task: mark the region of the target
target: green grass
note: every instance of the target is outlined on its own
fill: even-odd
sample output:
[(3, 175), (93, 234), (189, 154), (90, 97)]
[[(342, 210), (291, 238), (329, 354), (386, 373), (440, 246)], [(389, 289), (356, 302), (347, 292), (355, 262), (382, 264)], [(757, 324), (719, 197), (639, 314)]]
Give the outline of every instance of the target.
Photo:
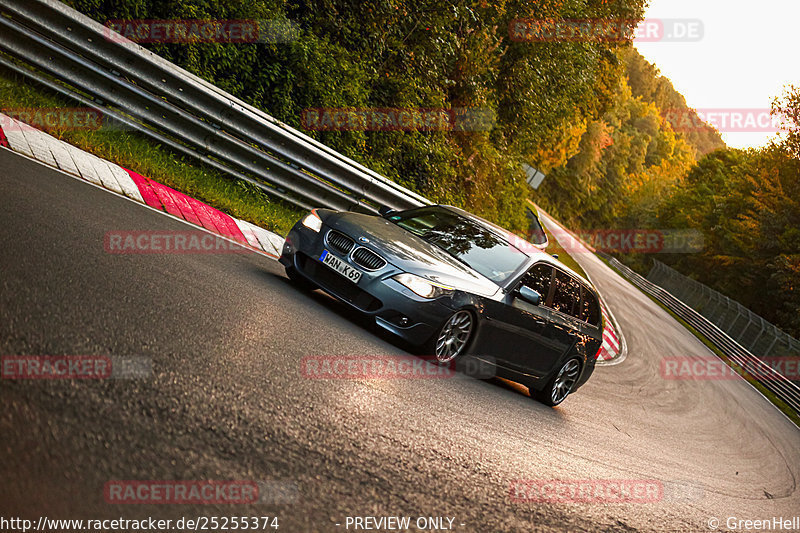
[[(135, 132), (99, 128), (95, 130), (83, 129), (48, 130), (49, 134), (77, 147), (153, 179), (210, 205), (232, 216), (245, 220), (281, 235), (286, 235), (291, 227), (302, 215), (302, 210), (288, 203), (269, 196), (253, 185), (234, 179), (196, 160), (176, 154), (169, 149)], [(33, 86), (14, 73), (0, 70), (0, 109), (64, 108), (81, 107), (72, 102)]]
[[(733, 369), (767, 398), (791, 420), (800, 428), (800, 415), (787, 405), (773, 393), (756, 380), (748, 373), (737, 364), (729, 359), (719, 348), (704, 335), (672, 311), (650, 294), (636, 286), (628, 280), (629, 283), (641, 292), (676, 320), (729, 366)], [(597, 257), (624, 279), (627, 279), (619, 270), (612, 265), (604, 258), (598, 255)]]

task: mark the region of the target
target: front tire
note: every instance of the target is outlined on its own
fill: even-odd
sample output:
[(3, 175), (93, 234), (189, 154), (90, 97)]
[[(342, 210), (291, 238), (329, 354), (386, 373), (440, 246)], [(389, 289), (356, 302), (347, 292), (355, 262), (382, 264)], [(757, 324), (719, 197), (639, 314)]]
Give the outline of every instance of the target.
[(531, 390), (533, 398), (548, 406), (556, 406), (563, 402), (574, 387), (577, 382), (580, 375), (581, 364), (577, 358), (571, 358), (564, 363), (556, 374), (550, 379), (545, 387), (541, 390)]
[(476, 324), (475, 316), (469, 311), (461, 309), (449, 317), (442, 326), (428, 341), (424, 346), (425, 355), (433, 355), (437, 364), (444, 365), (449, 364), (457, 357), (465, 353), (473, 337)]

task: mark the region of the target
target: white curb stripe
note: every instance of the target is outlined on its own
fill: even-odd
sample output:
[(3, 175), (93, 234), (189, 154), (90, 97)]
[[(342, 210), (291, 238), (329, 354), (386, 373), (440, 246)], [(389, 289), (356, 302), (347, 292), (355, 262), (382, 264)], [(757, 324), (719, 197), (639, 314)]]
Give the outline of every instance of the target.
[(9, 120), (6, 122), (4, 119), (3, 124), (8, 123), (9, 126), (3, 129), (10, 146), (14, 150), (22, 153), (30, 157), (35, 157), (25, 137), (22, 132), (23, 124), (9, 117), (4, 117)]
[[(284, 240), (283, 238), (269, 231), (245, 221), (234, 219), (249, 242), (254, 237), (258, 243), (259, 247), (269, 254), (280, 255), (280, 250), (282, 249)], [(244, 231), (246, 227), (248, 231)]]
[(24, 128), (22, 132), (31, 149), (35, 158), (51, 166), (58, 166), (53, 156), (48, 147), (49, 142), (46, 138), (50, 136), (33, 128)]
[(252, 225), (246, 221), (235, 218), (234, 219), (235, 222), (251, 247), (258, 249), (263, 249), (261, 244), (256, 235)]
[(145, 203), (139, 188), (127, 172), (117, 164), (106, 161), (106, 163), (111, 171), (116, 181), (119, 185), (125, 195), (141, 203)]
[(604, 336), (604, 341), (608, 343), (608, 344), (616, 349), (620, 348), (619, 347), (619, 343), (616, 339), (612, 337)]
[(60, 142), (59, 142), (49, 144), (49, 148), (58, 166), (58, 168), (64, 171), (80, 177), (80, 173), (68, 149)]
[(79, 171), (82, 178), (95, 184), (101, 186), (103, 186), (102, 182), (96, 172), (89, 157), (88, 153), (82, 151), (70, 145), (67, 145), (70, 153)]
[(269, 241), (271, 245), (275, 250), (275, 255), (280, 255), (286, 238), (281, 237), (274, 233), (259, 228), (263, 234)]
[(112, 171), (106, 161), (90, 154), (89, 157), (101, 181), (105, 187), (121, 194), (125, 194), (123, 190), (116, 180)]
[[(275, 235), (270, 232), (259, 227), (255, 227), (254, 232), (262, 246), (262, 247), (266, 252), (271, 253), (275, 255), (280, 255), (279, 248), (272, 243), (274, 242), (270, 239)], [(280, 249), (284, 245), (282, 244), (283, 240), (281, 238)]]

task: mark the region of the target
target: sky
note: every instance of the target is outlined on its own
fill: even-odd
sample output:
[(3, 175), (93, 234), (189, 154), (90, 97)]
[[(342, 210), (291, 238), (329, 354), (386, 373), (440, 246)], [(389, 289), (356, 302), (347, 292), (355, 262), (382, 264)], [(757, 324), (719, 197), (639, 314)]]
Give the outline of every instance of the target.
[[(758, 110), (768, 110), (774, 97), (782, 95), (785, 84), (800, 85), (800, 0), (651, 0), (644, 21), (651, 21), (650, 39), (641, 25), (634, 45), (646, 59), (656, 65), (686, 99), (689, 106), (710, 117), (719, 127), (724, 141), (731, 147), (742, 148), (762, 146), (775, 136), (765, 116)], [(680, 19), (685, 22), (672, 23), (667, 19)], [(745, 128), (758, 130), (745, 133)]]

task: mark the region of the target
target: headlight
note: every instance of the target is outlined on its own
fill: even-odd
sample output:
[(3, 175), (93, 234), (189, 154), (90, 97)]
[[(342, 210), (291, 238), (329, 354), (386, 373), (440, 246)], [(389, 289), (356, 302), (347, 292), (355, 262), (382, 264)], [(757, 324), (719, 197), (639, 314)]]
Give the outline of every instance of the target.
[(302, 225), (315, 232), (319, 232), (321, 228), (322, 224), (321, 218), (317, 215), (316, 210), (312, 210), (302, 221)]
[(431, 299), (452, 293), (454, 288), (434, 283), (419, 276), (407, 273), (402, 273), (392, 277), (397, 281), (418, 295), (424, 298)]

